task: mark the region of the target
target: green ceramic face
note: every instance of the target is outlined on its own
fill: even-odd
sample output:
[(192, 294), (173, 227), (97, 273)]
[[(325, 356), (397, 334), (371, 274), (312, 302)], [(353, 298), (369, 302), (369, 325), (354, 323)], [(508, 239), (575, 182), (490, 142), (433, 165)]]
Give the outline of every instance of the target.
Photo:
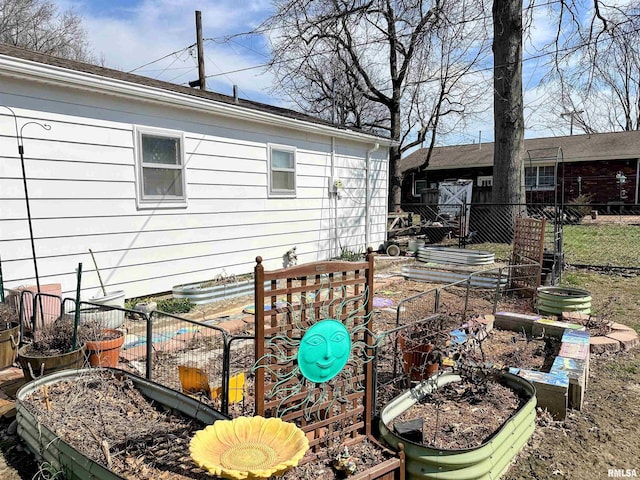
[(302, 375), (309, 380), (318, 383), (327, 382), (336, 376), (343, 368), (347, 362), (351, 351), (351, 340), (347, 328), (339, 321), (328, 319), (319, 322), (310, 327), (304, 335), (301, 342), (298, 353), (298, 363)]

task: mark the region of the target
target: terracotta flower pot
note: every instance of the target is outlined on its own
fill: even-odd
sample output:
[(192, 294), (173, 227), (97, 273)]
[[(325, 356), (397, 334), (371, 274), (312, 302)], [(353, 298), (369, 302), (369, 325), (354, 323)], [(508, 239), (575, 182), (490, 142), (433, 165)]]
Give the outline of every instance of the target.
[(410, 339), (406, 338), (402, 335), (398, 335), (400, 349), (402, 350), (403, 366), (405, 373), (409, 375), (411, 381), (421, 381), (437, 372), (438, 364), (435, 364), (435, 371), (433, 366), (428, 363), (429, 354), (433, 351), (434, 345), (430, 343), (415, 344), (415, 339)]
[(86, 341), (85, 345), (87, 357), (90, 365), (96, 367), (116, 367), (118, 364), (120, 351), (125, 339), (125, 335), (122, 331), (114, 329), (106, 329), (101, 332), (108, 338), (104, 340)]

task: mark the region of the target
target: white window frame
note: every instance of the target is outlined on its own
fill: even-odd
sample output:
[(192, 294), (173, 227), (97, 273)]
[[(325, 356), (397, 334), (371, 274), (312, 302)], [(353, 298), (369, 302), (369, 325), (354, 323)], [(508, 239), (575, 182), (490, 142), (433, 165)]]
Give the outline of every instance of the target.
[[(551, 164), (545, 164), (543, 165), (525, 165), (524, 175), (525, 181), (525, 190), (530, 191), (550, 191), (555, 189), (555, 184), (549, 185), (540, 185), (540, 168), (554, 168), (554, 179), (555, 177), (555, 165)], [(526, 185), (526, 168), (535, 168), (535, 185)]]
[[(135, 126), (136, 172), (136, 194), (137, 206), (140, 209), (151, 208), (181, 208), (187, 206), (185, 151), (185, 139), (184, 132), (172, 130)], [(161, 137), (165, 137), (179, 140), (180, 151), (179, 156), (180, 165), (161, 164), (163, 169), (173, 169), (181, 171), (182, 187), (182, 196), (150, 195), (144, 195), (144, 181), (143, 168), (154, 168), (155, 163), (143, 163), (143, 156), (142, 139), (143, 135), (147, 135)]]
[[(422, 193), (418, 191), (421, 190), (427, 189), (428, 185), (427, 180), (425, 179), (415, 179), (413, 185), (413, 193), (412, 191), (413, 196), (417, 197), (421, 197)], [(418, 189), (418, 183), (420, 182), (424, 184), (423, 188)]]
[[(270, 143), (267, 145), (268, 149), (268, 197), (281, 198), (296, 198), (297, 194), (297, 148), (290, 146)], [(274, 171), (283, 171), (293, 173), (293, 190), (277, 190), (273, 188), (273, 184), (272, 175)], [(293, 159), (293, 169), (272, 169), (272, 151), (279, 151), (292, 153)]]
[(477, 179), (477, 186), (480, 187), (492, 187), (493, 185), (493, 176), (491, 175), (486, 175), (484, 176), (478, 176)]

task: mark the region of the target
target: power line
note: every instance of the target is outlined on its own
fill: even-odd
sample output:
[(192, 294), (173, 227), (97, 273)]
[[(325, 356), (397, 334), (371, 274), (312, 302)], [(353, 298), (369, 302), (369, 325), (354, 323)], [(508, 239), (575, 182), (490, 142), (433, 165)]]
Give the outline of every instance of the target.
[(192, 48), (197, 44), (193, 42), (193, 44), (168, 54), (164, 56), (152, 61), (147, 63), (127, 72), (128, 73), (132, 73), (144, 67), (158, 62), (171, 56), (176, 54), (181, 53)]
[[(330, 54), (330, 51), (323, 51), (319, 52), (312, 52), (306, 55), (274, 61), (222, 72), (215, 74), (207, 75), (206, 78), (213, 78), (233, 74), (280, 64), (317, 56)], [(261, 55), (265, 55), (264, 54), (234, 41), (234, 39), (241, 36), (259, 34), (272, 30), (274, 28), (264, 28), (218, 37), (214, 37), (203, 39), (207, 41), (219, 43), (227, 43), (232, 41), (241, 46)], [(597, 44), (599, 41), (589, 41), (582, 44), (576, 45), (572, 47), (545, 52), (522, 59), (522, 63), (542, 58), (549, 55), (567, 52)], [(195, 43), (147, 63), (130, 71), (130, 73), (169, 57), (185, 51), (195, 46)], [(495, 65), (462, 73), (463, 76), (475, 74), (493, 70), (493, 69), (508, 66), (506, 65)], [(562, 0), (552, 0), (545, 3), (536, 5), (523, 9), (524, 12), (529, 8), (538, 8), (552, 5), (562, 3)], [(440, 82), (441, 78), (430, 78), (407, 83), (413, 85), (435, 82)], [(377, 43), (384, 43), (384, 39), (375, 41), (369, 41), (352, 45), (356, 47), (373, 45)], [(640, 31), (640, 28), (632, 31), (609, 36), (609, 38), (615, 38), (622, 35), (626, 35)], [(488, 15), (477, 19), (469, 20), (463, 20), (454, 24), (455, 25), (480, 20), (483, 18), (490, 18)], [(382, 92), (392, 90), (392, 87), (384, 87), (377, 89)]]
[[(257, 35), (279, 28), (280, 27), (268, 27), (216, 37), (209, 37), (202, 40), (217, 43), (228, 43), (232, 41), (237, 44), (254, 52), (262, 56), (267, 55), (237, 42), (234, 39), (242, 36)], [(194, 47), (196, 42), (188, 46), (170, 53), (159, 58), (144, 64), (127, 72), (132, 73), (139, 70), (144, 67), (158, 62), (176, 54), (181, 53)], [(245, 71), (251, 69), (260, 68), (268, 65), (268, 63), (231, 71), (208, 76), (206, 78)], [(491, 16), (488, 15), (472, 19), (462, 20), (451, 25), (460, 25), (477, 21), (491, 18)], [(538, 8), (559, 3), (563, 0), (552, 0), (542, 4), (535, 5), (530, 8)], [(373, 44), (375, 42), (364, 42), (366, 43), (353, 45), (356, 46), (364, 46)], [(285, 61), (299, 60), (306, 57), (289, 59)], [(320, 55), (326, 52), (320, 52), (310, 55)], [(271, 63), (277, 64), (282, 62), (276, 61)], [(522, 10), (526, 11), (529, 7)]]

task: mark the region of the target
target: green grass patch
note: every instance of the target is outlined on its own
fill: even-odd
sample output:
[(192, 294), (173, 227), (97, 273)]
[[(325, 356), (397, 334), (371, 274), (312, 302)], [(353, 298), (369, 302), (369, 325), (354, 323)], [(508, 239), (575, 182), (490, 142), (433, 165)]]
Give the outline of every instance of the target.
[(625, 381), (635, 381), (640, 380), (640, 362), (635, 355), (636, 358), (621, 357), (615, 359), (610, 363), (605, 366), (605, 369), (608, 374), (618, 379)]
[(513, 252), (513, 244), (493, 243), (486, 243), (476, 244), (470, 245), (469, 244), (467, 248), (475, 250), (481, 250), (488, 251), (494, 253), (495, 257), (495, 261), (499, 262), (508, 263), (510, 259)]
[(640, 226), (634, 225), (565, 225), (563, 229), (563, 246), (565, 254), (565, 261), (570, 264), (583, 265), (588, 265), (630, 267), (637, 267), (640, 256)]
[(640, 289), (640, 275), (632, 276), (626, 276), (619, 274), (603, 274), (595, 272), (576, 270), (565, 270), (562, 275), (562, 285), (585, 289), (592, 293), (592, 314), (600, 316), (606, 316), (614, 321), (630, 326), (640, 333), (640, 297), (638, 293)]

